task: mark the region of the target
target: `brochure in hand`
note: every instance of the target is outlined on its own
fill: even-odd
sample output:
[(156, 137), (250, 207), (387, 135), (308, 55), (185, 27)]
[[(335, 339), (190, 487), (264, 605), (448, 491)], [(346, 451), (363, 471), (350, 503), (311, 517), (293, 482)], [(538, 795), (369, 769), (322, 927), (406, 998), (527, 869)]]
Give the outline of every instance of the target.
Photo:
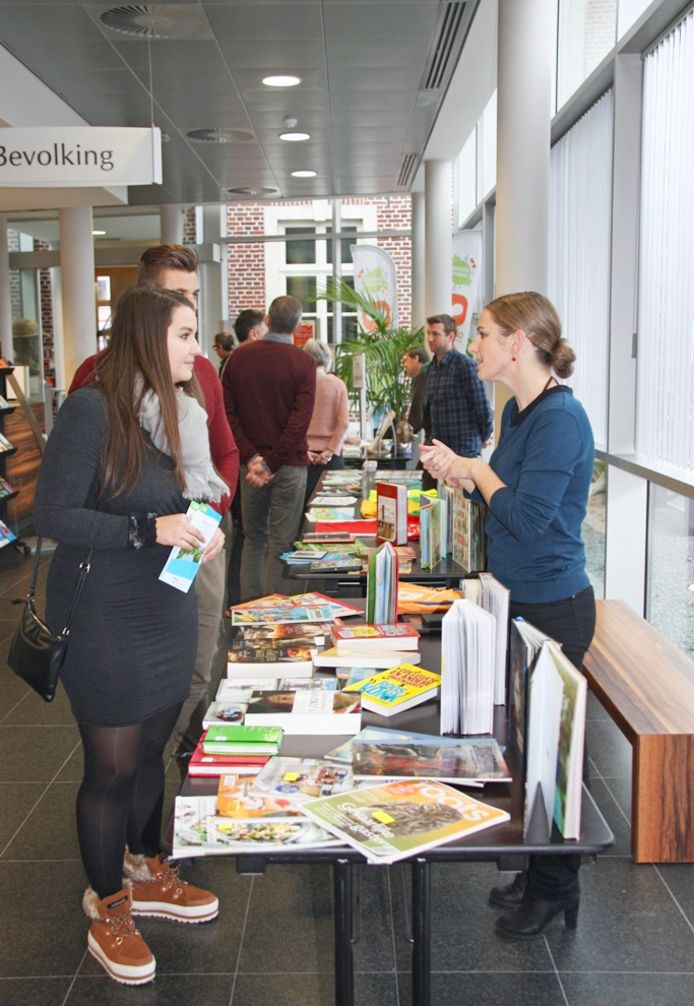
[(399, 781), (309, 801), (302, 805), (303, 812), (317, 823), (362, 853), (373, 863), (392, 863), (445, 843), (462, 839), (478, 831), (508, 820), (510, 814), (479, 801), (444, 784), (427, 780)]
[(204, 540), (199, 547), (191, 549), (182, 549), (177, 546), (173, 547), (159, 578), (160, 580), (183, 592), (188, 592), (199, 570), (202, 560), (202, 555), (209, 544), (221, 520), (221, 515), (208, 504), (192, 500), (188, 508), (187, 515), (192, 524), (203, 534)]

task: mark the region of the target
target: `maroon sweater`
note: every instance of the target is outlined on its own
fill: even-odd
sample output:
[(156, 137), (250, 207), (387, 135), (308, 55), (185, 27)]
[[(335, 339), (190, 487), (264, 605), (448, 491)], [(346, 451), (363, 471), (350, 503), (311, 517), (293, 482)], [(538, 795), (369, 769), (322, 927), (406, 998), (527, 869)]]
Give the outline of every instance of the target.
[(244, 464), (257, 454), (262, 455), (273, 474), (283, 465), (308, 465), (306, 433), (312, 416), (315, 395), (316, 367), (312, 358), (306, 353), (287, 343), (270, 340), (261, 340), (243, 344), (235, 350), (223, 374), (224, 401), (227, 415)]

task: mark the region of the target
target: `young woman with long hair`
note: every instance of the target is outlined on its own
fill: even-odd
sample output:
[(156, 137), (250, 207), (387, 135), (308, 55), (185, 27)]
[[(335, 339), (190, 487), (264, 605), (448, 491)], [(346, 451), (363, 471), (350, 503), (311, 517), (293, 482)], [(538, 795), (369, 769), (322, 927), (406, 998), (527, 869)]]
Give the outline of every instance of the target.
[[(215, 895), (184, 883), (161, 851), (160, 834), (164, 787), (163, 751), (189, 690), (196, 652), (197, 623), (195, 590), (185, 594), (158, 580), (171, 546), (199, 547), (202, 536), (185, 515), (191, 499), (217, 500), (228, 489), (211, 464), (206, 421), (192, 367), (199, 350), (195, 312), (183, 295), (157, 288), (135, 288), (122, 295), (115, 312), (109, 346), (98, 358), (96, 382), (70, 395), (60, 410), (47, 444), (37, 488), (34, 518), (38, 533), (58, 540), (47, 581), (47, 620), (54, 631), (61, 630), (80, 565), (91, 552), (90, 567), (73, 619), (62, 680), (79, 728), (84, 754), (84, 775), (76, 800), (78, 840), (89, 884), (82, 905), (91, 921), (87, 948), (113, 978), (125, 984), (143, 984), (155, 978), (155, 959), (133, 923), (133, 915), (149, 915), (187, 923), (212, 920), (219, 911)], [(214, 558), (223, 545), (223, 535), (217, 530), (202, 559)]]
[[(562, 644), (565, 655), (580, 669), (595, 628), (595, 601), (585, 567), (585, 553), (581, 532), (592, 474), (594, 450), (592, 431), (586, 413), (567, 386), (559, 384), (554, 375), (563, 378), (571, 375), (576, 354), (562, 336), (560, 320), (553, 305), (540, 293), (526, 292), (499, 297), (486, 306), (480, 315), (477, 336), (469, 348), (476, 357), (479, 378), (502, 383), (513, 393), (502, 414), (500, 438), (488, 464), (481, 458), (460, 458), (439, 441), (419, 451), (425, 467), (434, 476), (461, 486), (487, 505), (487, 569), (511, 590), (510, 617), (520, 616)], [(563, 912), (567, 927), (576, 926), (579, 900), (579, 855), (531, 857), (529, 870), (505, 887), (495, 888), (490, 895), (492, 905), (514, 909), (497, 920), (496, 932), (511, 939), (539, 936), (553, 917)]]

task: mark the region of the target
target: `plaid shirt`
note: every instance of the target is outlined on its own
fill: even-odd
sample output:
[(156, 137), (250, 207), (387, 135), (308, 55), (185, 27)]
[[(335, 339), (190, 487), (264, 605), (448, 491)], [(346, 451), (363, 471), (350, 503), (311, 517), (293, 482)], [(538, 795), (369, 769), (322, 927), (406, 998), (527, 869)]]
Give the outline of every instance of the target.
[(482, 443), (491, 436), (493, 425), (492, 411), (483, 385), (477, 376), (474, 362), (452, 348), (440, 361), (435, 356), (430, 362), (426, 375), (426, 402), (430, 418), (430, 438), (440, 440), (460, 456), (474, 456), (480, 453)]

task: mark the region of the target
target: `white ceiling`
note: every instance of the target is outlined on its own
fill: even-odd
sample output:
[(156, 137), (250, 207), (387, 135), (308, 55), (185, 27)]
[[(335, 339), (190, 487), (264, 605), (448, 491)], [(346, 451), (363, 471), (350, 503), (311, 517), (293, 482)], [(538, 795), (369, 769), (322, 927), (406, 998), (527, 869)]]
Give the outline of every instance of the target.
[[(167, 202), (193, 204), (228, 202), (230, 187), (271, 188), (274, 199), (408, 192), (445, 96), (479, 0), (170, 0), (166, 3), (120, 5), (135, 29), (153, 25), (173, 38), (138, 39), (111, 29), (101, 18), (116, 5), (66, 0), (0, 0), (0, 43), (45, 86), (46, 104), (24, 101), (22, 88), (0, 86), (0, 117), (13, 125), (35, 124), (37, 110), (46, 107), (50, 123), (83, 121), (98, 126), (159, 126), (168, 139), (163, 148), (164, 185), (129, 188), (130, 205), (156, 205)], [(216, 144), (194, 142), (187, 134), (194, 129), (245, 130), (248, 142)], [(295, 73), (304, 78), (297, 88), (269, 89), (260, 80), (270, 72)], [(288, 117), (312, 136), (307, 143), (285, 143), (278, 138)], [(291, 170), (309, 168), (318, 171), (316, 179), (292, 179)], [(63, 117), (47, 104), (51, 95), (64, 105)], [(439, 79), (431, 79), (438, 66)]]

